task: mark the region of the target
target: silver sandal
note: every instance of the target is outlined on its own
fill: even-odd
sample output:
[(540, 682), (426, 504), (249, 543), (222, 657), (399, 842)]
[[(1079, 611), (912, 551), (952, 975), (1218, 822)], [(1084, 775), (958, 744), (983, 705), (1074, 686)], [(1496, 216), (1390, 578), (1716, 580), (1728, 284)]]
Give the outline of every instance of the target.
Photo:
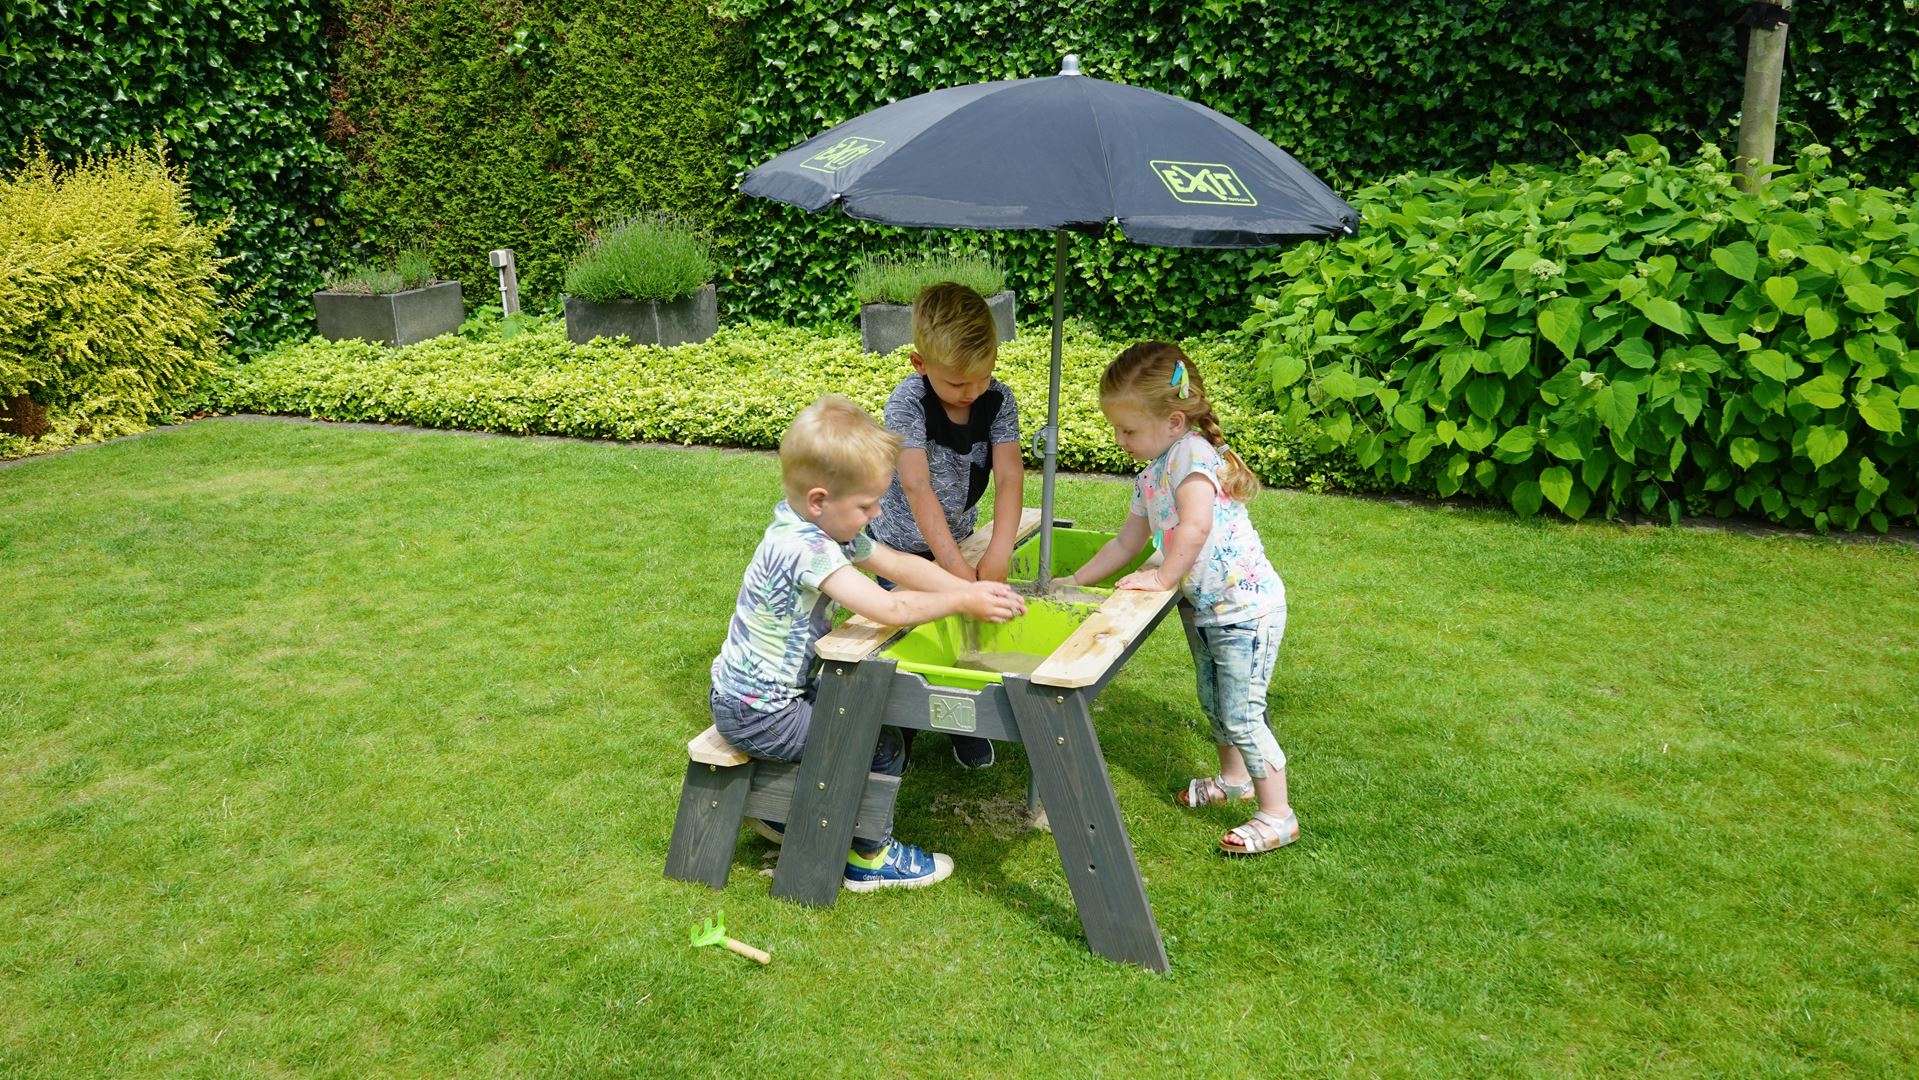
[(1250, 779), (1242, 785), (1227, 785), (1220, 775), (1192, 779), (1185, 790), (1175, 794), (1175, 803), (1187, 808), (1223, 805), (1248, 799), (1253, 794), (1253, 783)]
[(1239, 845), (1228, 844), (1225, 837), (1220, 842), (1221, 849), (1228, 854), (1255, 854), (1268, 852), (1295, 842), (1300, 834), (1296, 814), (1291, 811), (1281, 818), (1258, 810), (1249, 821), (1230, 830), (1227, 835), (1240, 841)]

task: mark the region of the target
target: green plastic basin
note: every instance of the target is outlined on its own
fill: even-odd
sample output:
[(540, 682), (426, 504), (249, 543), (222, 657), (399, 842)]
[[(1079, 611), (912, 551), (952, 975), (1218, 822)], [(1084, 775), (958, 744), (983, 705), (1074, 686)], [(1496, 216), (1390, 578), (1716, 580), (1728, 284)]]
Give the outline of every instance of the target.
[[(1073, 573), (1088, 562), (1113, 535), (1096, 531), (1056, 527), (1053, 532), (1052, 574), (1055, 578)], [(1037, 531), (1015, 547), (1009, 566), (1009, 583), (1031, 583), (1036, 576), (1039, 551), (1039, 536)], [(1118, 579), (1139, 568), (1151, 553), (1150, 546), (1119, 571), (1096, 584), (1109, 589)]]
[[(898, 670), (919, 673), (929, 684), (956, 689), (977, 690), (1002, 682), (1006, 672), (956, 666), (972, 645), (977, 647), (978, 662), (1008, 661), (1007, 669), (1029, 673), (1076, 631), (1097, 608), (1089, 604), (1069, 604), (1041, 599), (1030, 601), (1026, 614), (1002, 624), (984, 623), (956, 615), (915, 627), (880, 655), (897, 661)], [(977, 630), (976, 641), (967, 641), (969, 625)]]

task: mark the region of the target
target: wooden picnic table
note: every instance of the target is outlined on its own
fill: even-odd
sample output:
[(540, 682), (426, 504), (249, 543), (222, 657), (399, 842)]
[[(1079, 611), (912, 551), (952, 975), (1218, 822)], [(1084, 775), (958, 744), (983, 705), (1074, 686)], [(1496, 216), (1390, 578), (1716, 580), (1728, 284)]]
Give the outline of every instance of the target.
[[(1034, 789), (1043, 805), (1089, 945), (1099, 955), (1164, 973), (1169, 965), (1091, 718), (1090, 704), (1179, 600), (1178, 591), (1115, 591), (1032, 675), (1005, 674), (1001, 682), (973, 691), (933, 685), (879, 653), (906, 630), (852, 617), (815, 644), (823, 665), (809, 739), (802, 758), (772, 889), (774, 896), (816, 906), (830, 906), (838, 896), (853, 825), (881, 725), (954, 732), (954, 717), (971, 718), (970, 734), (1025, 745)], [(962, 555), (975, 562), (993, 534), (990, 522), (960, 544)], [(1020, 515), (1019, 539), (1038, 529), (1041, 511), (1029, 507)]]

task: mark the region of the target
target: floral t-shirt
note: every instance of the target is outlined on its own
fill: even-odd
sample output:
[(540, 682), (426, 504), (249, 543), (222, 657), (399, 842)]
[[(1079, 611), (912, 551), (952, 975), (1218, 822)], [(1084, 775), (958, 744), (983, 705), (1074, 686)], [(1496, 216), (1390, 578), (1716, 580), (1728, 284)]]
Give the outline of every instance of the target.
[(1136, 478), (1130, 513), (1145, 517), (1156, 547), (1162, 545), (1164, 534), (1179, 522), (1175, 491), (1182, 481), (1195, 472), (1206, 477), (1215, 489), (1213, 524), (1205, 545), (1192, 568), (1180, 583), (1181, 591), (1195, 609), (1197, 625), (1226, 625), (1250, 622), (1286, 607), (1283, 582), (1269, 561), (1244, 505), (1224, 497), (1218, 474), (1224, 462), (1216, 448), (1200, 434), (1189, 432), (1153, 461)]
[(819, 591), (822, 582), (840, 568), (869, 558), (874, 542), (863, 534), (842, 545), (781, 501), (746, 571), (724, 646), (710, 668), (713, 687), (721, 694), (734, 697), (754, 711), (776, 712), (801, 696), (814, 659), (814, 643), (831, 629), (832, 600)]

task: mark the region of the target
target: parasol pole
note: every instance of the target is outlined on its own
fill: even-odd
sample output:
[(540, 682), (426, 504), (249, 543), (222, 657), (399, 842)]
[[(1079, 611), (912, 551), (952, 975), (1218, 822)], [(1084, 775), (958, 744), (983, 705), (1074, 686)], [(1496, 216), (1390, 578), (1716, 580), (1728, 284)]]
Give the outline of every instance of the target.
[(1055, 276), (1053, 295), (1052, 333), (1047, 422), (1041, 432), (1043, 462), (1039, 556), (1034, 585), (1040, 594), (1049, 590), (1051, 578), (1055, 480), (1057, 464), (1059, 406), (1061, 390), (1063, 333), (1063, 285), (1067, 248), (1067, 232), (1059, 228), (1056, 233)]

